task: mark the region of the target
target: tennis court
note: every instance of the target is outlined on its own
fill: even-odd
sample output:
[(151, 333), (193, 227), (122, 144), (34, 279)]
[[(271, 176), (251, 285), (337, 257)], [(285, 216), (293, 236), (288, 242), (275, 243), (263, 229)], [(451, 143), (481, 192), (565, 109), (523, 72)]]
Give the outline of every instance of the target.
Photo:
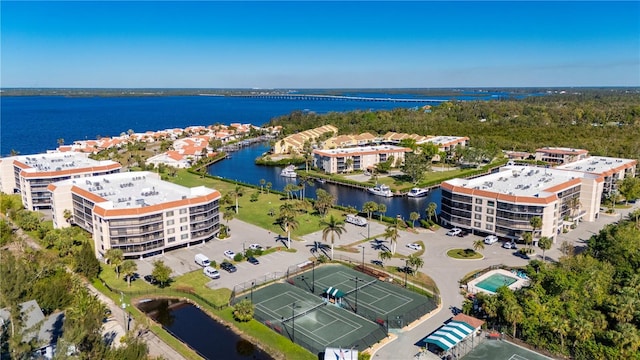
[(328, 289), (338, 289), (342, 294), (342, 306), (355, 313), (388, 328), (401, 328), (429, 313), (437, 307), (434, 300), (425, 296), (377, 279), (343, 265), (335, 264), (327, 264), (289, 278), (289, 283), (299, 288), (312, 293), (319, 297)]
[(347, 348), (354, 348), (361, 351), (375, 344), (387, 336), (385, 329), (381, 326), (346, 310), (324, 301), (321, 297), (286, 283), (276, 283), (261, 289), (253, 291), (250, 295), (255, 306), (255, 318), (279, 333), (306, 348), (315, 354), (322, 352), (326, 347)]
[(486, 340), (462, 358), (464, 360), (488, 359), (503, 360), (549, 360), (550, 358), (506, 341), (494, 340)]

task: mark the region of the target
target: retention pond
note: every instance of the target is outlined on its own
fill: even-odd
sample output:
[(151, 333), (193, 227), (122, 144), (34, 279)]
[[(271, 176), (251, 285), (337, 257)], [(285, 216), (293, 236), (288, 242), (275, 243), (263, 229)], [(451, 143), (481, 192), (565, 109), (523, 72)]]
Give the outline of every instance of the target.
[(196, 351), (199, 355), (207, 359), (244, 360), (273, 360), (272, 357), (224, 325), (209, 317), (206, 313), (196, 306), (190, 303), (175, 299), (158, 299), (138, 304), (138, 308), (163, 326), (164, 329)]

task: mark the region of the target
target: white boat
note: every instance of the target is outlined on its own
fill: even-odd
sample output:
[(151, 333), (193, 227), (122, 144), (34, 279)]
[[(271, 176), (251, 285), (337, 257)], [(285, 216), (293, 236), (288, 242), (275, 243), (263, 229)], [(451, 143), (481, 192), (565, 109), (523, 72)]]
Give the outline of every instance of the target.
[(281, 176), (289, 178), (296, 178), (297, 176), (297, 174), (295, 172), (295, 166), (293, 165), (289, 165), (282, 170), (280, 174)]
[(351, 214), (347, 214), (349, 215), (346, 215), (346, 219), (345, 222), (353, 224), (359, 226), (365, 226), (367, 225), (367, 221), (365, 218), (355, 215)]
[(426, 196), (428, 194), (428, 190), (423, 188), (412, 188), (407, 194), (408, 197), (412, 197), (414, 198)]
[(318, 178), (315, 180), (319, 183), (324, 184), (326, 183), (326, 179), (321, 178)]
[(382, 184), (378, 184), (374, 187), (368, 189), (369, 192), (375, 195), (387, 197), (394, 197), (393, 193), (387, 185)]

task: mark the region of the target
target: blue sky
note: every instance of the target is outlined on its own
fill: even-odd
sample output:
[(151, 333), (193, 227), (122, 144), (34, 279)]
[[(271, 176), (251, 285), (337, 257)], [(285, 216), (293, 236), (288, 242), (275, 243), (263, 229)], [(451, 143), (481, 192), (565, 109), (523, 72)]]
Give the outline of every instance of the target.
[(565, 86), (640, 86), (640, 3), (636, 1), (620, 2), (531, 2), (511, 1), (489, 2), (368, 2), (323, 2), (301, 1), (275, 2), (178, 2), (156, 1), (130, 2), (12, 2), (3, 0), (1, 4), (1, 87), (153, 87), (258, 88), (382, 88)]

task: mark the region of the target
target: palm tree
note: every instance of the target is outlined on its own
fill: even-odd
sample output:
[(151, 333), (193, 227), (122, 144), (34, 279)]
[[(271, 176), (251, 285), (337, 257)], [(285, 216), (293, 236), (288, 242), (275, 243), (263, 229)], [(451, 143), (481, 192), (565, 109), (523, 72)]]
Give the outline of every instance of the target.
[(63, 216), (66, 222), (69, 223), (70, 223), (73, 216), (73, 215), (71, 211), (72, 210), (66, 209), (63, 212)]
[(400, 219), (396, 218), (393, 224), (389, 225), (386, 229), (384, 234), (383, 235), (385, 239), (389, 239), (392, 245), (392, 254), (395, 254), (396, 246), (397, 241), (400, 236), (399, 231), (400, 223)]
[(484, 245), (484, 241), (481, 239), (479, 239), (474, 241), (473, 246), (474, 251), (479, 252), (479, 250), (484, 250), (485, 246)]
[(261, 178), (259, 182), (261, 187), (260, 192), (262, 195), (264, 187), (266, 183), (266, 180)]
[(522, 237), (526, 246), (529, 246), (532, 242), (533, 237), (531, 232), (527, 232), (522, 234)]
[(378, 206), (378, 211), (380, 215), (379, 220), (382, 221), (382, 216), (386, 213), (387, 209), (386, 205), (383, 203), (379, 203)]
[(231, 194), (235, 197), (235, 212), (237, 215), (239, 206), (238, 205), (238, 198), (243, 195), (243, 187), (239, 185), (236, 185), (235, 189), (233, 190)]
[(333, 261), (334, 255), (334, 240), (336, 234), (339, 239), (343, 232), (346, 232), (343, 222), (335, 218), (334, 215), (330, 215), (327, 220), (321, 220), (320, 225), (324, 227), (322, 234), (322, 239), (326, 242), (328, 236), (331, 235), (331, 258)]
[(229, 221), (234, 220), (232, 219), (236, 216), (235, 215), (234, 211), (230, 209), (226, 209), (223, 213), (223, 219), (226, 223), (228, 228)]
[(379, 259), (383, 262), (383, 261), (391, 259), (393, 255), (388, 251), (380, 251), (378, 255)]
[(108, 250), (107, 250), (105, 254), (105, 258), (109, 264), (113, 266), (117, 274), (117, 278), (119, 278), (120, 265), (121, 265), (124, 259), (123, 252), (121, 249), (113, 248)]
[(285, 212), (280, 215), (277, 221), (280, 225), (283, 230), (287, 233), (287, 246), (290, 250), (291, 246), (291, 231), (297, 229), (299, 224), (297, 220), (296, 221), (295, 216)]
[(367, 213), (367, 215), (369, 220), (367, 224), (368, 233), (367, 238), (370, 238), (370, 227), (371, 219), (373, 212), (377, 211), (378, 207), (378, 204), (372, 201), (368, 201), (364, 203), (363, 207), (362, 212)]
[(552, 244), (552, 239), (548, 237), (544, 236), (539, 239), (538, 246), (540, 248), (543, 250), (543, 263), (546, 259), (545, 254), (545, 251), (550, 249)]
[(416, 273), (420, 267), (421, 269), (424, 265), (424, 261), (421, 257), (417, 256), (413, 254), (409, 256), (407, 260), (407, 264), (413, 268)]
[(427, 214), (427, 216), (429, 219), (430, 220), (435, 217), (435, 221), (437, 224), (437, 204), (434, 202), (430, 202), (426, 210)]
[(409, 216), (409, 217), (412, 222), (412, 228), (415, 228), (415, 221), (419, 219), (420, 217), (420, 215), (416, 212), (411, 212)]
[(269, 194), (269, 190), (272, 188), (272, 184), (271, 182), (267, 182), (265, 186), (265, 188), (267, 192), (267, 194)]
[(536, 237), (535, 236), (535, 233), (537, 229), (541, 229), (542, 225), (542, 218), (538, 216), (535, 216), (530, 219), (530, 224), (532, 228), (532, 236)]
[(313, 186), (314, 184), (313, 179), (307, 175), (305, 174), (300, 174), (299, 176), (298, 174), (299, 184), (298, 182), (299, 187), (301, 190), (301, 194), (300, 199), (303, 200), (305, 196), (306, 189), (306, 185), (308, 185)]
[(346, 171), (349, 172), (353, 169), (352, 168), (354, 162), (353, 158), (350, 157), (346, 159), (345, 162)]
[(287, 194), (287, 199), (290, 200), (291, 200), (293, 191), (295, 191), (296, 187), (297, 186), (292, 183), (289, 183), (285, 185), (284, 190)]
[(131, 284), (131, 279), (135, 274), (137, 270), (137, 264), (132, 260), (125, 260), (122, 264), (122, 272), (127, 280), (129, 288)]

